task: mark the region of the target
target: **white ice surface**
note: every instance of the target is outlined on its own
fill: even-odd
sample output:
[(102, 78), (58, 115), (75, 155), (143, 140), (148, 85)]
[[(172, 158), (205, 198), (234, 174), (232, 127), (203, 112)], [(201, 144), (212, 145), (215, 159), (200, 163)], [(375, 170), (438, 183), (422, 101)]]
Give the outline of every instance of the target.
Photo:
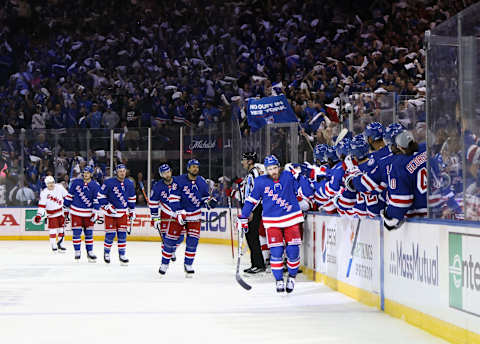
[(71, 242), (67, 242), (68, 252), (64, 255), (51, 253), (47, 242), (17, 241), (2, 241), (0, 245), (0, 344), (36, 343), (63, 344), (125, 343), (132, 344), (155, 343), (247, 343), (389, 343), (444, 343), (443, 341), (373, 308), (365, 306), (318, 283), (309, 282), (299, 276), (294, 294), (277, 296), (271, 275), (247, 279), (254, 288), (249, 292), (245, 291), (235, 282), (230, 248), (226, 246), (200, 244), (195, 265), (196, 271), (194, 279), (185, 280), (182, 261), (184, 248), (180, 247), (179, 260), (171, 265), (166, 277), (160, 278), (157, 272), (160, 260), (160, 243), (128, 242), (127, 253), (132, 263), (127, 267), (120, 267), (115, 249), (110, 266), (103, 262), (102, 246), (97, 242), (95, 250), (100, 260), (94, 264), (87, 263), (84, 252), (81, 263), (74, 262)]

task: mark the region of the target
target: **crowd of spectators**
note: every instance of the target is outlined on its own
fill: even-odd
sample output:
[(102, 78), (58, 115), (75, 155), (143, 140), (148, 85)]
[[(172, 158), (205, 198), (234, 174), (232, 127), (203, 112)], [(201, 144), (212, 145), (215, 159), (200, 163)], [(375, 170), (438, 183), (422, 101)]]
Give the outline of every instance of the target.
[[(19, 190), (26, 185), (37, 195), (43, 176), (51, 174), (67, 183), (82, 163), (93, 163), (101, 176), (109, 173), (98, 152), (79, 155), (78, 141), (73, 139), (53, 141), (51, 133), (77, 138), (88, 129), (97, 134), (115, 128), (131, 140), (142, 139), (136, 128), (149, 127), (159, 135), (173, 125), (186, 125), (196, 128), (215, 126), (217, 122), (236, 120), (242, 123), (243, 135), (249, 135), (244, 108), (247, 99), (285, 93), (302, 126), (302, 134), (313, 143), (331, 140), (340, 117), (340, 101), (355, 92), (370, 92), (374, 94), (393, 92), (399, 95), (423, 96), (425, 91), (423, 33), (471, 4), (474, 0), (376, 1), (349, 1), (343, 0), (297, 1), (293, 0), (263, 1), (247, 0), (234, 2), (187, 0), (170, 2), (131, 0), (76, 1), (60, 0), (10, 0), (3, 3), (0, 12), (0, 139), (2, 153), (0, 172), (5, 164), (9, 182), (6, 194), (8, 200), (13, 189)], [(21, 153), (18, 137), (24, 132), (24, 149)], [(356, 109), (365, 114), (368, 109)]]

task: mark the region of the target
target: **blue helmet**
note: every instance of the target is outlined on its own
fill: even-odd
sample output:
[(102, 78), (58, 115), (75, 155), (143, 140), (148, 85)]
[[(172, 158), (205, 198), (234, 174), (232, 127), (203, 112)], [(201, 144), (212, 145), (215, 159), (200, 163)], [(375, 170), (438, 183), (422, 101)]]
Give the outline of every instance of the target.
[(357, 158), (358, 160), (362, 160), (368, 156), (369, 152), (369, 145), (363, 137), (359, 138), (355, 137), (351, 142), (351, 154)]
[(404, 130), (403, 126), (401, 124), (397, 123), (392, 123), (385, 129), (384, 138), (383, 138), (386, 145), (390, 145), (394, 142), (395, 138), (400, 132)]
[(188, 169), (193, 165), (195, 165), (200, 166), (200, 164), (198, 160), (196, 159), (190, 159), (187, 163), (187, 169)]
[(170, 166), (167, 164), (163, 164), (159, 167), (158, 171), (161, 176), (162, 174), (163, 173), (171, 170)]
[(83, 169), (83, 172), (88, 172), (92, 174), (94, 173), (94, 170), (92, 166), (88, 165)]
[(335, 161), (336, 163), (339, 159), (336, 152), (336, 147), (334, 146), (328, 146), (325, 154), (326, 158), (330, 160), (335, 163)]
[(317, 144), (314, 149), (314, 160), (317, 161), (323, 162), (326, 160), (326, 156), (325, 155), (328, 148), (328, 145), (324, 144)]
[(115, 171), (118, 171), (120, 169), (126, 169), (126, 166), (123, 164), (118, 164), (115, 169)]
[(374, 141), (380, 140), (383, 138), (385, 130), (384, 126), (381, 123), (377, 122), (372, 122), (367, 125), (364, 132), (364, 135), (366, 138), (370, 138)]
[(339, 160), (340, 158), (341, 160), (342, 156), (346, 156), (350, 154), (351, 139), (345, 138), (341, 141), (340, 141), (336, 147), (336, 153)]
[(268, 155), (270, 156), (266, 156), (264, 160), (264, 165), (266, 169), (268, 166), (272, 166), (275, 165), (279, 166), (280, 164), (278, 160), (275, 156), (276, 155)]

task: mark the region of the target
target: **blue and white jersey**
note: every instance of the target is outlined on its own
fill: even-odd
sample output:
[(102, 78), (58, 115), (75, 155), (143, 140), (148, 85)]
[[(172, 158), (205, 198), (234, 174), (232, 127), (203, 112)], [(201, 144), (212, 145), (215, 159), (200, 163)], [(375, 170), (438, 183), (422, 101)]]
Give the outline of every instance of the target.
[(280, 179), (275, 181), (267, 175), (262, 175), (255, 179), (255, 183), (253, 191), (246, 200), (241, 213), (243, 218), (248, 218), (255, 206), (261, 201), (263, 206), (262, 218), (265, 228), (278, 227), (282, 228), (291, 226), (300, 223), (304, 221), (302, 212), (299, 206), (297, 198), (297, 183), (291, 172), (287, 171), (283, 171), (280, 175)]
[(426, 166), (427, 160), (427, 154), (425, 150), (425, 145), (417, 152), (410, 156), (404, 155), (397, 155), (392, 164), (389, 180), (388, 193), (388, 203), (386, 213), (389, 218), (394, 218), (402, 221), (404, 217), (427, 216), (427, 190), (428, 186), (427, 179), (427, 170)]
[(93, 209), (98, 209), (98, 204), (97, 195), (100, 189), (100, 185), (96, 181), (92, 180), (88, 183), (85, 183), (82, 178), (78, 178), (73, 180), (70, 186), (69, 191), (67, 195), (64, 200), (64, 207), (69, 208), (72, 215), (83, 217), (91, 217)]
[(332, 198), (338, 194), (341, 190), (343, 183), (343, 179), (345, 172), (343, 166), (343, 162), (339, 161), (330, 171), (330, 179), (324, 183), (320, 191), (323, 195), (327, 197)]
[(178, 189), (171, 192), (169, 199), (170, 205), (173, 211), (185, 210), (186, 214), (186, 219), (190, 221), (198, 221), (201, 217), (201, 208), (205, 206), (205, 202), (212, 198), (209, 193), (209, 186), (203, 177), (197, 175), (196, 180), (190, 180), (187, 174), (177, 177), (176, 181), (178, 185)]
[(105, 180), (98, 194), (99, 207), (103, 208), (107, 205), (111, 205), (116, 212), (117, 213), (113, 215), (105, 213), (105, 215), (113, 217), (120, 217), (127, 213), (127, 209), (135, 210), (136, 199), (136, 195), (133, 183), (132, 181), (126, 178), (122, 182), (116, 176)]
[(171, 208), (170, 202), (179, 198), (171, 193), (178, 190), (179, 186), (176, 181), (176, 177), (173, 177), (171, 183), (167, 185), (163, 180), (158, 181), (153, 187), (151, 193), (149, 201), (149, 206), (152, 217), (159, 217), (159, 210), (164, 213), (172, 217), (176, 216), (175, 215), (175, 211)]

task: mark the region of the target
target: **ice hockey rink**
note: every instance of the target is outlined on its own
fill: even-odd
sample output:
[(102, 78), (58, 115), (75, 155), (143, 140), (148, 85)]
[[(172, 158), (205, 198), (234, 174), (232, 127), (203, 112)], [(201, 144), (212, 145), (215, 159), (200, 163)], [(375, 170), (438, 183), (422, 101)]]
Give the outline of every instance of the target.
[(246, 280), (254, 287), (251, 291), (245, 291), (236, 282), (234, 276), (234, 264), (229, 246), (200, 244), (195, 265), (197, 275), (192, 279), (185, 279), (182, 260), (184, 248), (180, 247), (179, 260), (171, 265), (166, 277), (161, 278), (157, 271), (160, 260), (160, 243), (146, 242), (129, 242), (126, 250), (132, 263), (127, 267), (120, 266), (115, 253), (111, 265), (106, 265), (101, 256), (103, 247), (98, 242), (94, 250), (100, 260), (95, 264), (87, 263), (84, 252), (81, 262), (74, 262), (71, 242), (67, 242), (68, 252), (63, 254), (52, 254), (47, 241), (0, 241), (0, 343), (90, 343), (262, 343), (445, 343), (444, 341), (377, 310), (363, 305), (318, 283), (309, 281), (299, 275), (294, 293), (289, 295), (276, 295), (271, 275), (254, 277)]

